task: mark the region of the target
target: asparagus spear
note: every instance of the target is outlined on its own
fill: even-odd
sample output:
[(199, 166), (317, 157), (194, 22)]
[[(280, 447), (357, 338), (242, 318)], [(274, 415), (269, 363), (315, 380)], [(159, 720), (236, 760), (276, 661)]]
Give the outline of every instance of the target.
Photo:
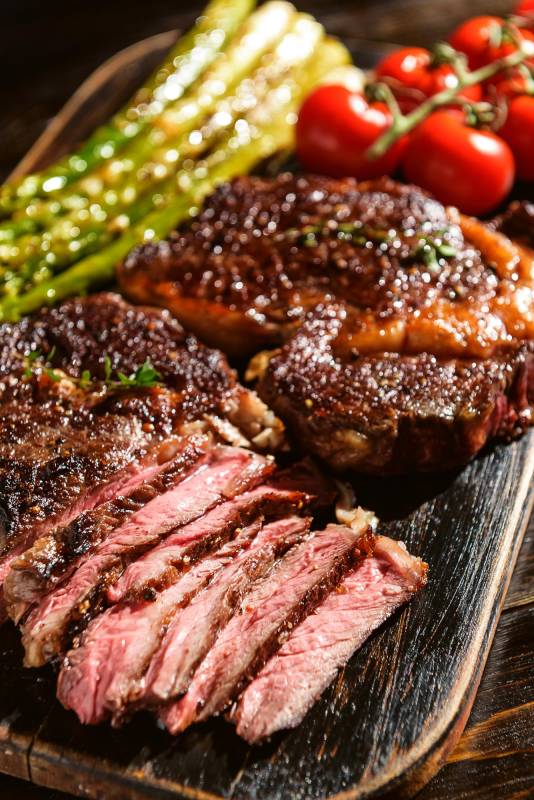
[(155, 72), (144, 87), (137, 92), (132, 101), (106, 124), (98, 128), (77, 154), (68, 156), (43, 172), (25, 177), (18, 181), (4, 186), (0, 191), (0, 213), (5, 215), (22, 206), (35, 196), (42, 196), (60, 190), (114, 155), (127, 142), (139, 134), (151, 119), (167, 105), (182, 96), (184, 92), (213, 60), (254, 6), (254, 0), (212, 0), (191, 31), (178, 42), (164, 65)]
[[(41, 238), (38, 257), (32, 258), (31, 250), (26, 252), (23, 266), (4, 277), (4, 292), (15, 295), (32, 279), (37, 282), (48, 278), (53, 270), (71, 263), (107, 243), (144, 216), (154, 207), (161, 205), (163, 197), (174, 192), (176, 188), (176, 176), (162, 180), (172, 170), (167, 166), (162, 174), (157, 170), (160, 165), (155, 163), (155, 176), (150, 180), (127, 186), (122, 195), (134, 199), (127, 208), (116, 202), (111, 207), (97, 206), (100, 217), (83, 218), (78, 214), (63, 219)], [(238, 116), (250, 114), (254, 107), (265, 100), (267, 94), (283, 80), (285, 75), (306, 57), (306, 53), (317, 44), (322, 34), (322, 27), (306, 15), (295, 15), (293, 25), (253, 75), (245, 80), (237, 87), (235, 95), (218, 104), (216, 113), (211, 116), (202, 128), (194, 132), (194, 136), (183, 135), (174, 149), (176, 160), (171, 166), (175, 169), (189, 160), (197, 158), (237, 121)]]
[[(38, 198), (13, 215), (13, 221), (0, 226), (0, 261), (10, 265), (23, 262), (28, 256), (28, 248), (34, 252), (38, 244), (37, 236), (9, 247), (2, 247), (2, 241), (12, 242), (15, 237), (6, 237), (10, 223), (14, 228), (22, 217), (36, 223), (32, 233), (54, 224), (60, 214), (80, 212), (84, 215), (98, 204), (96, 214), (100, 217), (106, 190), (111, 187), (111, 204), (116, 206), (120, 191), (126, 191), (130, 203), (137, 194), (130, 189), (138, 177), (135, 173), (153, 156), (156, 147), (161, 154), (161, 164), (156, 171), (161, 174), (170, 165), (166, 159), (169, 144), (178, 137), (184, 138), (203, 118), (214, 110), (221, 99), (229, 94), (255, 67), (276, 43), (296, 16), (295, 8), (284, 0), (271, 0), (252, 14), (241, 26), (227, 48), (204, 74), (200, 84), (192, 87), (190, 92), (155, 117), (150, 125), (125, 148), (120, 155), (107, 161), (95, 172), (79, 180), (65, 191), (56, 193), (51, 200)], [(143, 185), (147, 183), (143, 175)]]
[[(58, 214), (61, 210), (61, 200), (55, 199), (51, 202), (40, 201), (41, 211), (36, 210), (34, 202), (25, 212), (34, 223), (39, 220), (50, 226), (42, 235), (31, 230), (30, 235), (2, 244), (2, 230), (0, 226), (0, 262), (12, 268), (32, 260), (33, 264), (52, 253), (54, 266), (70, 263), (80, 257), (86, 249), (68, 250), (71, 241), (78, 240), (86, 233), (89, 238), (86, 245), (95, 247), (98, 240), (93, 235), (94, 231), (102, 232), (112, 219), (121, 213), (139, 196), (145, 194), (174, 172), (181, 162), (200, 151), (197, 143), (198, 133), (192, 138), (188, 135), (205, 116), (215, 110), (225, 96), (254, 69), (270, 51), (271, 63), (273, 56), (272, 49), (288, 29), (288, 25), (297, 18), (294, 7), (282, 0), (272, 0), (251, 15), (241, 27), (227, 50), (207, 72), (192, 96), (185, 98), (166, 113), (172, 113), (173, 119), (157, 126), (156, 134), (165, 129), (165, 137), (171, 139), (172, 149), (168, 145), (155, 151), (150, 131), (140, 139), (136, 148), (136, 161), (142, 163), (152, 155), (152, 160), (133, 175), (124, 172), (120, 161), (112, 161), (105, 171), (112, 180), (116, 172), (124, 178), (114, 185), (112, 191), (106, 191), (106, 184), (113, 182), (103, 177), (93, 177), (85, 182), (98, 185), (91, 190), (94, 197), (66, 197), (67, 201), (74, 210), (58, 221)], [(126, 158), (133, 166), (132, 154), (128, 152)], [(13, 226), (21, 225), (22, 220), (13, 220)], [(208, 144), (202, 140), (201, 151)]]
[(293, 142), (295, 116), (302, 98), (330, 70), (351, 60), (346, 48), (335, 40), (327, 39), (316, 48), (301, 69), (296, 71), (293, 78), (271, 92), (268, 103), (257, 109), (252, 122), (236, 126), (235, 130), (189, 179), (190, 183), (182, 192), (174, 196), (160, 209), (155, 210), (108, 247), (86, 258), (53, 279), (35, 287), (26, 294), (19, 297), (5, 299), (0, 305), (0, 319), (14, 320), (39, 308), (44, 304), (52, 304), (72, 294), (83, 293), (112, 279), (116, 264), (138, 243), (164, 237), (177, 225), (195, 215), (203, 199), (220, 183), (251, 170), (258, 162), (282, 149), (288, 149)]

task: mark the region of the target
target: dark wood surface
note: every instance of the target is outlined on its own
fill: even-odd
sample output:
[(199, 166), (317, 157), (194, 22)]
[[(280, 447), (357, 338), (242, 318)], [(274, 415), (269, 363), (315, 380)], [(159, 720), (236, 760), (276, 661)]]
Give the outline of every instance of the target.
[[(36, 137), (46, 122), (92, 68), (125, 44), (159, 30), (169, 29), (191, 17), (175, 11), (178, 4), (156, 0), (149, 6), (136, 2), (95, 2), (88, 4), (5, 2), (2, 59), (6, 58), (1, 85), (0, 167), (5, 174)], [(534, 524), (524, 543), (477, 699), (465, 732), (446, 765), (419, 796), (425, 800), (441, 798), (527, 798), (534, 795)], [(455, 2), (413, 2), (301, 4), (319, 14), (333, 32), (350, 32), (352, 38), (421, 42), (443, 35), (454, 20), (465, 16), (467, 4)], [(18, 714), (16, 698), (25, 695), (24, 713), (18, 716), (13, 739), (11, 757), (14, 772), (27, 776), (29, 765), (36, 779), (47, 782), (49, 748), (62, 741), (67, 750), (76, 746), (77, 734), (68, 716), (56, 709), (47, 688), (51, 677), (28, 671), (22, 680), (14, 665), (11, 683), (3, 674), (1, 693), (3, 712), (11, 701), (13, 714)], [(482, 470), (479, 496), (495, 502), (495, 520), (508, 492), (519, 479), (519, 462), (498, 489), (494, 478), (524, 445), (499, 450), (469, 469)], [(93, 734), (92, 753), (129, 761), (128, 746), (114, 735)], [(5, 778), (0, 783), (0, 797), (49, 798), (60, 795)], [(164, 777), (170, 755), (159, 734), (150, 726), (148, 750), (155, 755), (155, 770)], [(47, 721), (36, 736), (32, 759), (28, 765), (24, 721), (37, 719)], [(469, 11), (505, 9), (505, 3), (469, 3)], [(72, 790), (85, 778), (66, 763)], [(434, 518), (439, 518), (439, 498), (448, 495), (438, 490), (438, 500), (428, 500)], [(236, 797), (247, 797), (247, 766)], [(2, 643), (9, 653), (17, 648), (15, 637)], [(469, 471), (456, 479), (463, 488), (469, 487)], [(353, 731), (356, 736), (359, 716), (356, 712)], [(136, 730), (147, 735), (141, 720)], [(380, 636), (387, 641), (390, 628)], [(451, 531), (442, 531), (444, 542)], [(202, 738), (192, 741), (201, 748)], [(352, 670), (365, 662), (358, 659)], [(93, 766), (89, 758), (87, 768), (90, 773)], [(290, 792), (279, 797), (294, 797)]]

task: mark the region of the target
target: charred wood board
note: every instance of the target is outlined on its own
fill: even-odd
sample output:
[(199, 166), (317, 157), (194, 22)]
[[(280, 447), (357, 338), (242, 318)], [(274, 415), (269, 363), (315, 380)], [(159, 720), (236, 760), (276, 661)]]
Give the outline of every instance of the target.
[[(411, 605), (397, 613), (355, 656), (297, 730), (279, 735), (260, 748), (249, 748), (222, 719), (198, 726), (175, 739), (158, 729), (150, 716), (139, 716), (121, 730), (84, 727), (55, 700), (55, 675), (52, 669), (24, 670), (21, 666), (22, 654), (17, 631), (8, 623), (0, 631), (0, 771), (81, 796), (97, 798), (167, 798), (283, 800), (338, 799), (413, 796), (439, 768), (461, 734), (474, 699), (519, 550), (533, 501), (534, 431), (518, 442), (494, 447), (460, 472), (437, 476), (413, 476), (401, 479), (353, 479), (360, 503), (375, 509), (384, 521), (383, 530), (430, 563), (430, 584)], [(175, 39), (175, 31), (150, 38), (124, 51), (100, 68), (80, 89), (16, 169), (18, 175), (41, 167), (68, 151), (96, 125), (120, 105)], [(372, 46), (364, 54), (372, 58)]]

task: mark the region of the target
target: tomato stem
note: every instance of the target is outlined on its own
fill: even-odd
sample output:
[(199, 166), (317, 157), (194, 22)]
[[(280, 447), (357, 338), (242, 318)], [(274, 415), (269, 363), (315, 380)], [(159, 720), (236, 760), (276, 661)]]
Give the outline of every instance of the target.
[(516, 51), (474, 71), (462, 70), (457, 71), (458, 82), (455, 87), (445, 89), (429, 98), (406, 116), (399, 111), (392, 109), (393, 117), (393, 122), (390, 128), (376, 140), (366, 152), (366, 156), (370, 161), (383, 156), (396, 141), (424, 121), (431, 113), (437, 109), (455, 102), (462, 90), (466, 88), (487, 80), (502, 70), (523, 64), (527, 58), (532, 57), (534, 50), (531, 42), (521, 40)]

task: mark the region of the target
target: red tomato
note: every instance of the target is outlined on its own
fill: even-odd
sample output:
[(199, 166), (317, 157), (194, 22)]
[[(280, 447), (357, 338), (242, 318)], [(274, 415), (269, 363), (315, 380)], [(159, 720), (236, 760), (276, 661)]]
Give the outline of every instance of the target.
[(509, 104), (507, 118), (497, 133), (509, 144), (514, 156), (517, 173), (519, 177), (525, 180), (534, 181), (534, 96), (521, 95), (512, 99)]
[[(456, 28), (449, 39), (450, 44), (457, 50), (467, 55), (469, 66), (473, 70), (490, 63), (515, 51), (516, 47), (513, 42), (507, 42), (496, 45), (492, 44), (495, 34), (502, 26), (504, 21), (500, 17), (490, 16), (480, 16), (468, 20)], [(534, 43), (534, 32), (523, 28), (516, 31), (523, 39), (528, 39)]]
[(477, 215), (487, 213), (501, 203), (513, 186), (514, 178), (514, 159), (510, 148), (501, 138), (490, 132), (470, 128), (465, 125), (463, 113), (459, 111), (441, 110), (432, 114), (412, 133), (404, 155), (404, 171), (408, 180), (426, 188), (444, 203), (456, 206), (465, 213)]
[(534, 0), (521, 0), (515, 8), (515, 14), (519, 16), (524, 16), (528, 17), (534, 14)]
[(490, 101), (495, 101), (495, 98), (506, 98), (510, 99), (518, 95), (527, 93), (533, 81), (515, 67), (499, 73), (485, 83), (486, 93)]
[[(389, 78), (394, 80), (398, 85), (391, 85), (403, 111), (407, 112), (419, 104), (425, 97), (429, 97), (444, 89), (456, 87), (459, 81), (450, 65), (431, 66), (432, 56), (428, 50), (418, 47), (405, 47), (390, 54), (380, 61), (376, 69), (377, 79)], [(482, 97), (482, 91), (480, 85), (466, 88), (459, 93), (460, 97), (472, 101), (479, 101)]]
[(404, 142), (398, 142), (381, 158), (371, 161), (365, 157), (365, 151), (392, 125), (392, 116), (387, 106), (380, 102), (369, 103), (362, 95), (351, 91), (342, 85), (323, 85), (314, 90), (305, 101), (300, 111), (296, 132), (296, 149), (300, 161), (307, 169), (335, 177), (350, 176), (365, 179), (393, 173), (400, 162)]

